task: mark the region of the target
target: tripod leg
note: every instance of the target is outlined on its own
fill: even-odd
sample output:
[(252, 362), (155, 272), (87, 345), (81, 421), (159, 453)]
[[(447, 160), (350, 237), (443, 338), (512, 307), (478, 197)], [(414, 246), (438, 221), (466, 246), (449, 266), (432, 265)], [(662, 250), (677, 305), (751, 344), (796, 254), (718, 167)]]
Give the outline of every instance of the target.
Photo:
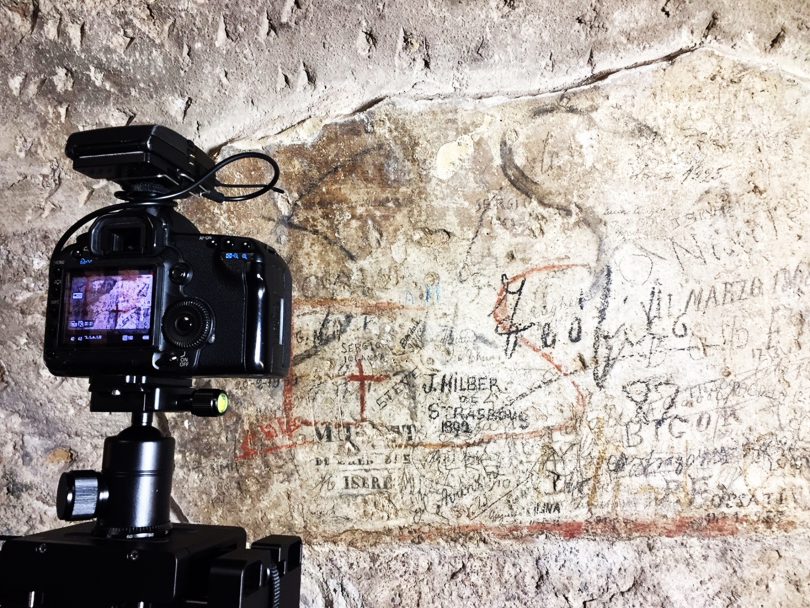
[(275, 565), (259, 552), (248, 549), (240, 549), (221, 556), (214, 561), (210, 571), (208, 601), (208, 608), (279, 608), (278, 599), (280, 592), (280, 579)]
[(208, 604), (209, 608), (298, 608), (300, 601), (302, 543), (300, 537), (275, 535), (263, 538), (253, 543), (250, 549), (239, 549), (220, 556), (213, 562), (210, 570)]
[(302, 542), (299, 537), (286, 535), (271, 535), (258, 540), (252, 543), (251, 550), (262, 552), (275, 566), (280, 579), (278, 607), (283, 608), (298, 608), (300, 603), (301, 570), (302, 556)]

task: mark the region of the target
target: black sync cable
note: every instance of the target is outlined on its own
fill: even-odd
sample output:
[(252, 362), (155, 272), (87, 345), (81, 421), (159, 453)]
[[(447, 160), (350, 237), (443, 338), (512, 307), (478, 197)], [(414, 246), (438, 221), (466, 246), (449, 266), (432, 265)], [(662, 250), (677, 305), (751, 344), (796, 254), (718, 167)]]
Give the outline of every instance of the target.
[[(144, 192), (120, 191), (115, 193), (115, 197), (127, 202), (104, 207), (86, 215), (73, 224), (58, 241), (54, 249), (53, 257), (60, 253), (71, 236), (88, 221), (109, 213), (137, 207), (162, 206), (171, 206), (176, 204), (175, 199), (194, 194), (198, 194), (216, 202), (239, 202), (256, 198), (270, 191), (285, 193), (282, 189), (275, 186), (280, 176), (280, 169), (276, 161), (268, 155), (257, 152), (241, 152), (218, 162), (206, 173), (185, 188), (162, 194)], [(247, 158), (256, 158), (269, 164), (275, 172), (269, 182), (261, 184), (241, 184), (223, 183), (216, 179), (216, 187), (221, 188), (255, 188), (256, 190), (247, 194), (234, 196), (225, 195), (215, 190), (202, 189), (196, 192), (208, 179), (214, 176), (227, 165)]]

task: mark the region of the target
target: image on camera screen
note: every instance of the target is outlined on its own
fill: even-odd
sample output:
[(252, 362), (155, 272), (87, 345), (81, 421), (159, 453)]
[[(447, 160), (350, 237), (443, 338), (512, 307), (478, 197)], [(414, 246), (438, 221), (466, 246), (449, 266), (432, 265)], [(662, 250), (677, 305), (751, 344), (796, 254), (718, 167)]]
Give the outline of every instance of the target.
[(79, 346), (100, 344), (122, 346), (150, 344), (152, 320), (154, 274), (151, 269), (107, 269), (103, 271), (72, 273), (67, 278), (68, 288), (65, 293), (65, 316), (63, 326), (63, 340), (66, 344)]

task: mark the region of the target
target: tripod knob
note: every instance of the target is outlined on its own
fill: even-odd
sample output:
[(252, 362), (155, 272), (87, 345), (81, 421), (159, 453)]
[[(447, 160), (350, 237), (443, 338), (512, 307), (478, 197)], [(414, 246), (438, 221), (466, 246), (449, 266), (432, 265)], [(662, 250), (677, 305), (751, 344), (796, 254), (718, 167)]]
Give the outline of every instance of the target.
[(63, 473), (58, 484), (56, 504), (58, 517), (65, 521), (75, 521), (92, 519), (97, 516), (100, 508), (105, 501), (107, 493), (103, 487), (103, 481), (100, 473), (93, 471), (73, 471)]
[(218, 389), (198, 389), (193, 392), (190, 402), (189, 410), (193, 415), (203, 417), (214, 417), (223, 415), (227, 410), (229, 406), (229, 399), (227, 393)]

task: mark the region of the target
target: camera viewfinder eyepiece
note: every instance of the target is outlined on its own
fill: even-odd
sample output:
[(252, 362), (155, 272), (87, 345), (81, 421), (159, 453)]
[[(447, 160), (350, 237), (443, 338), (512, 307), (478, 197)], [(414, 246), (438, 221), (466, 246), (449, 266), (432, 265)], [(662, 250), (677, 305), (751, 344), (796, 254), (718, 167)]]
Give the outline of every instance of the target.
[(90, 230), (90, 247), (93, 254), (99, 256), (122, 255), (142, 255), (152, 251), (155, 245), (154, 240), (155, 230), (149, 215), (136, 216), (120, 214), (108, 215), (98, 219)]

